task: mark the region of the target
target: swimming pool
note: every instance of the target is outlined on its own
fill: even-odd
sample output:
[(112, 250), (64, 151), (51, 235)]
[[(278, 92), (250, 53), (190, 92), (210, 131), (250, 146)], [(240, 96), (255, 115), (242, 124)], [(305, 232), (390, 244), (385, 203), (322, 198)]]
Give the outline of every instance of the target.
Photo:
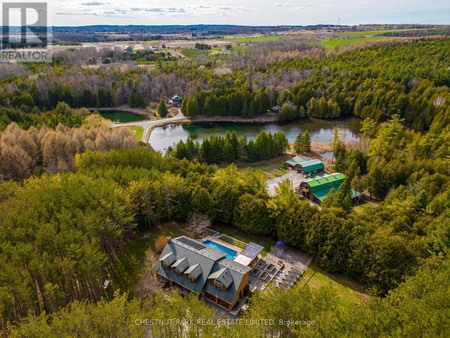
[(237, 252), (231, 249), (212, 241), (208, 240), (204, 241), (203, 244), (205, 244), (211, 247), (221, 251), (227, 254), (227, 256), (225, 256), (231, 260), (232, 260), (236, 257), (237, 253)]

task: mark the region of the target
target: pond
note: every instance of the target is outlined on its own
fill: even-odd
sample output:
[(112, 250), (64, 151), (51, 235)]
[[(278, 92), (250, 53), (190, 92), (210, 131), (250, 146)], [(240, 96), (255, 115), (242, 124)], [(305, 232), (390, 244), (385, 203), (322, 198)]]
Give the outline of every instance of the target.
[(345, 141), (358, 140), (361, 126), (361, 119), (354, 117), (349, 118), (329, 120), (315, 119), (306, 119), (283, 124), (276, 123), (258, 124), (216, 123), (209, 123), (182, 125), (168, 125), (155, 128), (152, 132), (149, 141), (150, 144), (155, 150), (165, 152), (167, 148), (176, 144), (181, 140), (186, 141), (188, 137), (197, 140), (201, 143), (204, 138), (214, 134), (224, 136), (228, 130), (235, 130), (239, 136), (245, 134), (248, 139), (253, 139), (263, 130), (267, 132), (276, 132), (283, 131), (286, 135), (290, 143), (294, 142), (299, 132), (308, 130), (311, 137), (311, 141), (325, 142), (329, 142), (332, 135), (333, 128), (337, 127), (340, 128), (341, 132), (346, 131)]
[(110, 111), (104, 111), (100, 112), (100, 115), (104, 118), (110, 120), (114, 122), (124, 123), (131, 122), (143, 121), (147, 119), (147, 116), (133, 113), (125, 111), (116, 110), (112, 110)]

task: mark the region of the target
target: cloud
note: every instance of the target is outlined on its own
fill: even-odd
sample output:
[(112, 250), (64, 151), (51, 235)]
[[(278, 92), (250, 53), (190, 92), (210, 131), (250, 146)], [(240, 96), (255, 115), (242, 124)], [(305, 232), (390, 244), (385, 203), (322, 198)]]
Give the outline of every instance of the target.
[(84, 6), (97, 6), (109, 4), (109, 3), (94, 1), (90, 2), (85, 2), (80, 5)]
[(279, 7), (288, 7), (292, 4), (288, 3), (276, 3), (276, 6)]
[(187, 11), (183, 8), (158, 8), (160, 7), (152, 8), (139, 8), (133, 7), (135, 8), (130, 8), (131, 11), (140, 12), (146, 12), (165, 13), (184, 13)]

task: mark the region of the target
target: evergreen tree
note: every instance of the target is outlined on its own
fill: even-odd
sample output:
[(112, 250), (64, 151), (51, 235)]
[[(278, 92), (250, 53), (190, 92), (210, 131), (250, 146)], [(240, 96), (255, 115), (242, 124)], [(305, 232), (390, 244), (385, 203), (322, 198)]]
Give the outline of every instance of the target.
[(245, 135), (243, 135), (239, 138), (238, 153), (238, 158), (244, 159), (248, 158), (247, 151), (247, 139)]
[(157, 112), (160, 118), (162, 118), (166, 117), (168, 113), (168, 109), (167, 108), (164, 100), (162, 99), (161, 99), (157, 107)]
[(335, 205), (336, 195), (335, 189), (333, 187), (328, 193), (321, 203), (321, 205), (323, 208), (332, 207)]
[(255, 116), (255, 110), (253, 102), (251, 102), (249, 106), (248, 113), (247, 117), (250, 118), (254, 118)]
[(198, 116), (199, 112), (199, 107), (198, 102), (196, 97), (194, 96), (189, 99), (187, 103), (186, 112), (187, 116), (191, 117), (195, 117)]
[(334, 166), (334, 170), (338, 172), (345, 172), (346, 168), (346, 159), (347, 153), (345, 145), (341, 142), (338, 142), (335, 148), (333, 153), (335, 160)]
[(217, 99), (215, 95), (211, 95), (206, 98), (204, 107), (203, 111), (205, 115), (209, 116), (213, 116), (217, 114)]
[(311, 149), (311, 142), (310, 135), (308, 131), (305, 131), (305, 135), (304, 133), (302, 140), (301, 138), (301, 151), (305, 153), (309, 152)]
[(204, 188), (197, 186), (192, 193), (191, 199), (192, 211), (193, 213), (197, 213), (208, 216), (209, 218), (213, 218), (214, 214), (214, 202), (208, 190)]
[(235, 153), (231, 141), (227, 139), (225, 139), (225, 141), (223, 149), (223, 156), (224, 162), (229, 163), (233, 163), (235, 159)]
[(334, 201), (333, 206), (338, 207), (343, 209), (347, 212), (350, 212), (352, 209), (352, 203), (351, 194), (352, 196), (351, 188), (351, 184), (349, 179), (345, 179), (343, 183), (341, 185), (336, 193)]
[(249, 107), (246, 99), (244, 102), (244, 104), (241, 112), (241, 116), (245, 118), (249, 118)]
[(278, 115), (278, 120), (281, 121), (292, 121), (298, 118), (298, 112), (297, 107), (290, 102), (286, 102), (282, 106)]
[(181, 112), (185, 115), (187, 115), (187, 104), (189, 99), (186, 97), (184, 97), (182, 101), (181, 108)]
[(302, 150), (302, 143), (304, 138), (302, 133), (301, 130), (298, 134), (294, 143), (294, 150), (298, 153), (300, 153)]
[(239, 229), (257, 234), (268, 235), (273, 233), (273, 225), (268, 216), (268, 211), (265, 199), (258, 198), (250, 194), (246, 193), (239, 198), (237, 205), (234, 211), (234, 223)]

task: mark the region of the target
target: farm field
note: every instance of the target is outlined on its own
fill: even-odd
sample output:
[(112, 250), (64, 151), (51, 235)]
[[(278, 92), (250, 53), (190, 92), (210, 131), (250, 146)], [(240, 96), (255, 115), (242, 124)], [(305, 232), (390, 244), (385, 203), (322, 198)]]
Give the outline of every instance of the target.
[(323, 39), (319, 42), (323, 44), (329, 49), (331, 49), (339, 45), (347, 45), (362, 41), (378, 41), (386, 39), (388, 39), (384, 37), (372, 37), (368, 38), (353, 38), (345, 39), (341, 38), (335, 39)]

